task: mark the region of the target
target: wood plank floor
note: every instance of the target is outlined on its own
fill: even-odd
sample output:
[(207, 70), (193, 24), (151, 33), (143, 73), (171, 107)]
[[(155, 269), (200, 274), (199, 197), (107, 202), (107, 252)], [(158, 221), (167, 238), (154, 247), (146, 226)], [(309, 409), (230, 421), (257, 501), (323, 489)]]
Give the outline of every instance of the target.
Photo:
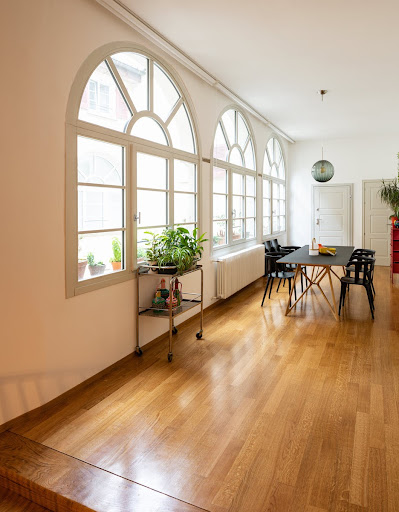
[(164, 494), (212, 512), (399, 511), (399, 316), (399, 287), (390, 285), (388, 268), (377, 268), (375, 277), (376, 295), (376, 320), (372, 322), (364, 288), (352, 287), (340, 321), (335, 320), (322, 297), (311, 292), (289, 317), (284, 316), (288, 291), (282, 288), (260, 307), (265, 281), (261, 279), (206, 314), (203, 340), (195, 339), (197, 320), (187, 322), (175, 338), (173, 363), (166, 362), (167, 342), (161, 341), (144, 350), (143, 358), (131, 357), (116, 365), (98, 381), (79, 388), (41, 410), (32, 412), (16, 421), (10, 429), (13, 433)]

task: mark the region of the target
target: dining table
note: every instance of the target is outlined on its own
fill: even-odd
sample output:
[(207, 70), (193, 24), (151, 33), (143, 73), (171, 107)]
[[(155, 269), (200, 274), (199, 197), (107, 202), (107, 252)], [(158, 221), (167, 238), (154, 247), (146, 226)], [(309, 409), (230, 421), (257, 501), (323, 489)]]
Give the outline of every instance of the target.
[[(340, 280), (340, 277), (332, 267), (340, 267), (345, 271), (345, 267), (349, 262), (355, 246), (335, 246), (336, 251), (335, 255), (329, 254), (318, 254), (314, 256), (309, 254), (309, 245), (304, 246), (287, 254), (277, 261), (278, 263), (296, 266), (294, 280), (289, 297), (285, 314), (286, 316), (290, 313), (309, 291), (312, 287), (316, 287), (320, 290), (321, 294), (327, 303), (336, 320), (339, 320), (337, 304), (335, 297), (332, 276), (334, 276)], [(295, 302), (291, 305), (292, 294), (295, 288), (298, 276), (305, 276), (307, 286)], [(328, 277), (332, 298), (332, 304), (328, 299), (320, 284), (325, 277)], [(306, 270), (309, 267), (313, 268), (309, 276)]]

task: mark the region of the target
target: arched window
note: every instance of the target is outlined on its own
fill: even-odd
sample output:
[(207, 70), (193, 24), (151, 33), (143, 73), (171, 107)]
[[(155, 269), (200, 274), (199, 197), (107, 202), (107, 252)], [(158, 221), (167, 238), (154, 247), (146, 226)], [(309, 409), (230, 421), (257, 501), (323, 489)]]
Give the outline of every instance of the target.
[(213, 247), (217, 248), (235, 244), (256, 238), (256, 180), (253, 138), (247, 123), (242, 113), (235, 109), (228, 109), (221, 117), (217, 125), (214, 141), (213, 152)]
[(286, 199), (285, 176), (285, 167), (283, 154), (281, 146), (277, 139), (274, 137), (268, 141), (264, 157), (263, 174), (263, 237), (265, 238), (272, 234), (276, 234), (285, 231), (286, 227)]
[(194, 229), (198, 222), (198, 169), (199, 161), (196, 138), (189, 107), (181, 89), (164, 66), (146, 54), (135, 51), (119, 51), (106, 55), (91, 73), (80, 93), (77, 119), (72, 121), (73, 131), (67, 129), (67, 153), (67, 213), (67, 296), (73, 295), (130, 278), (136, 263), (144, 258), (145, 231), (161, 232), (164, 228), (179, 225)]

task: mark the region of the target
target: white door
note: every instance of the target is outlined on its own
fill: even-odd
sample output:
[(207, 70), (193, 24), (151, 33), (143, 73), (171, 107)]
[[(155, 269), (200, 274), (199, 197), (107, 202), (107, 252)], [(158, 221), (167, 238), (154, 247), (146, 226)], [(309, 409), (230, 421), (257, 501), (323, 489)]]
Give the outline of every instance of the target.
[(381, 180), (363, 181), (363, 184), (363, 238), (363, 247), (376, 250), (376, 265), (386, 266), (390, 265), (390, 230), (391, 222), (389, 217), (392, 213), (390, 209), (381, 202), (378, 192), (381, 186)]
[(352, 241), (352, 185), (330, 185), (316, 186), (313, 186), (313, 205), (312, 209), (313, 215), (312, 224), (312, 234), (316, 239), (317, 242), (327, 246), (344, 246), (351, 245)]

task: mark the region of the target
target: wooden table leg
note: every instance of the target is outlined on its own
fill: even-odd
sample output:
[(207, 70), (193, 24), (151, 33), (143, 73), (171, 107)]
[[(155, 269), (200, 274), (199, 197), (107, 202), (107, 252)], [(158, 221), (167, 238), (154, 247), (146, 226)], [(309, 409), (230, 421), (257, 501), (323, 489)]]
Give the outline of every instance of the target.
[(334, 308), (334, 315), (337, 321), (338, 320), (339, 320), (336, 302), (334, 290), (332, 280), (330, 271), (330, 267), (327, 267), (327, 273), (329, 278), (331, 291), (332, 295), (333, 302)]
[(285, 316), (287, 316), (291, 308), (290, 307), (291, 299), (294, 289), (296, 285), (296, 282), (300, 267), (301, 266), (297, 265), (295, 274), (293, 282), (293, 286), (291, 287), (291, 291), (289, 295), (286, 311)]

